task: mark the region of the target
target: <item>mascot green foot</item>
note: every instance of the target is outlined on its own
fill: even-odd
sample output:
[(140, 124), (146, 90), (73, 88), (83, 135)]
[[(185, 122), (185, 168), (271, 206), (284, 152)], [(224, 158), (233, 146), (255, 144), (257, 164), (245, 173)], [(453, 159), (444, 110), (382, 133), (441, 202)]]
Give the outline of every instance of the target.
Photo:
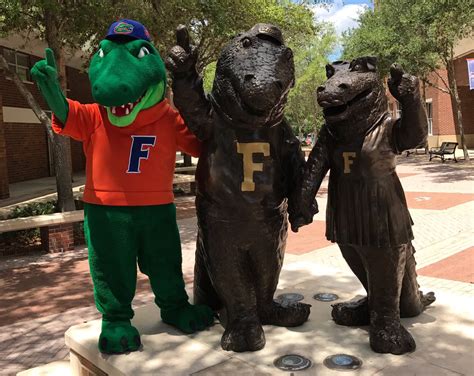
[(99, 339), (99, 351), (106, 354), (120, 354), (133, 351), (137, 351), (141, 345), (140, 336), (136, 328), (132, 326), (129, 320), (117, 321), (108, 321), (103, 318), (102, 325), (102, 330)]
[(189, 334), (203, 330), (211, 325), (214, 320), (214, 313), (209, 307), (202, 305), (194, 305), (188, 304), (179, 308), (163, 311), (161, 311), (161, 317), (164, 322), (177, 328), (183, 332)]

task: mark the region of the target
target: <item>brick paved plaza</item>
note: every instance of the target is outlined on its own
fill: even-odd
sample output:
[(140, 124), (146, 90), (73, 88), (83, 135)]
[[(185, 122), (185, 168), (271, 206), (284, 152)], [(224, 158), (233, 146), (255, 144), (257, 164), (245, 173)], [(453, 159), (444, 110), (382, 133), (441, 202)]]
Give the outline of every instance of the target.
[[(47, 255), (4, 260), (0, 265), (0, 286), (2, 293), (0, 300), (0, 375), (11, 375), (32, 367), (67, 358), (68, 350), (64, 342), (64, 333), (70, 326), (99, 318), (94, 305), (85, 249), (78, 249), (58, 257)], [(437, 286), (443, 291), (473, 298), (474, 268), (474, 164), (433, 161), (429, 163), (426, 156), (410, 156), (409, 158), (401, 157), (398, 170), (414, 222), (415, 243), (420, 285), (429, 280), (430, 287)], [(301, 262), (309, 262), (321, 268), (347, 269), (337, 247), (324, 239), (325, 222), (326, 186), (322, 186), (318, 199), (320, 211), (314, 218), (314, 223), (300, 230), (299, 234), (289, 233), (285, 265), (291, 265)], [(183, 269), (187, 284), (191, 287), (194, 256), (196, 224), (192, 197), (178, 199), (179, 221), (183, 246)], [(134, 305), (137, 307), (153, 301), (148, 282), (140, 275)], [(465, 317), (466, 325), (473, 327), (472, 317)], [(451, 370), (448, 364), (446, 374), (460, 374)], [(459, 352), (469, 352), (468, 348), (459, 347)]]

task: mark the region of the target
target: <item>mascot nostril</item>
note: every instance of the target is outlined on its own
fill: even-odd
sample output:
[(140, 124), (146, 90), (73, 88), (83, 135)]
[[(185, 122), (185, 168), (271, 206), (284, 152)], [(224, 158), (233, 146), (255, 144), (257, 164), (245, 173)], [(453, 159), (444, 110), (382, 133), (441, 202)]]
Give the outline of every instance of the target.
[[(209, 100), (205, 95), (195, 69), (187, 69), (187, 61), (181, 62), (182, 55), (174, 54), (176, 46), (171, 50), (167, 65), (174, 75), (173, 83), (174, 101), (189, 126), (203, 141), (203, 149), (196, 172), (196, 205), (199, 227), (197, 244), (194, 287), (195, 302), (205, 303), (216, 309), (225, 308), (227, 315), (227, 323), (221, 342), (222, 349), (236, 351), (257, 351), (266, 344), (262, 325), (295, 326), (303, 324), (309, 316), (311, 306), (299, 302), (290, 306), (273, 300), (285, 251), (288, 212), (292, 224), (298, 204), (293, 198), (299, 181), (304, 161), (299, 142), (283, 116), (287, 95), (294, 80), (294, 67), (283, 41), (281, 31), (273, 25), (259, 24), (233, 39), (223, 50), (218, 60), (214, 85)], [(182, 43), (181, 48), (191, 50), (189, 61), (193, 58), (193, 48)], [(179, 33), (177, 41), (189, 39)]]
[(124, 94), (125, 95), (129, 95), (130, 92), (131, 94), (131, 88), (128, 86), (124, 84), (120, 84), (122, 85), (119, 85), (118, 90)]

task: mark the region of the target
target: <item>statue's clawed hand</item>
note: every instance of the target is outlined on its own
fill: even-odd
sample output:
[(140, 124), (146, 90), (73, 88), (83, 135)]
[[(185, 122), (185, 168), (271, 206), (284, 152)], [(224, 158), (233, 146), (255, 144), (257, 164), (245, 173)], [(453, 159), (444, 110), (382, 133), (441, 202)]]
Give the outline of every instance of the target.
[(390, 91), (394, 98), (401, 102), (402, 104), (407, 101), (413, 100), (419, 96), (419, 81), (417, 77), (408, 74), (404, 72), (401, 66), (397, 64), (393, 64), (390, 68), (390, 77), (388, 80), (388, 86)]
[(166, 60), (166, 68), (174, 75), (186, 74), (194, 72), (198, 54), (197, 53), (197, 48), (190, 43), (189, 33), (185, 25), (179, 25), (176, 30), (177, 44), (173, 47), (172, 47)]

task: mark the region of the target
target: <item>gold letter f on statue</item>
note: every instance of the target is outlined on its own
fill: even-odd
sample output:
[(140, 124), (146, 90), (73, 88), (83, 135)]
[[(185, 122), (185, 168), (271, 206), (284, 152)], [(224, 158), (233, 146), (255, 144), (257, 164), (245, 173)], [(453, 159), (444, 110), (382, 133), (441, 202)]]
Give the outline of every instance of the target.
[(262, 153), (264, 157), (270, 155), (270, 147), (269, 143), (257, 142), (253, 143), (237, 143), (237, 152), (243, 155), (243, 181), (241, 185), (241, 191), (255, 191), (255, 184), (253, 178), (253, 173), (257, 171), (263, 171), (263, 163), (253, 163), (253, 155), (258, 153)]
[(356, 157), (356, 153), (354, 152), (343, 152), (342, 155), (344, 159), (344, 174), (349, 174), (351, 171), (351, 166), (354, 162), (354, 160)]

